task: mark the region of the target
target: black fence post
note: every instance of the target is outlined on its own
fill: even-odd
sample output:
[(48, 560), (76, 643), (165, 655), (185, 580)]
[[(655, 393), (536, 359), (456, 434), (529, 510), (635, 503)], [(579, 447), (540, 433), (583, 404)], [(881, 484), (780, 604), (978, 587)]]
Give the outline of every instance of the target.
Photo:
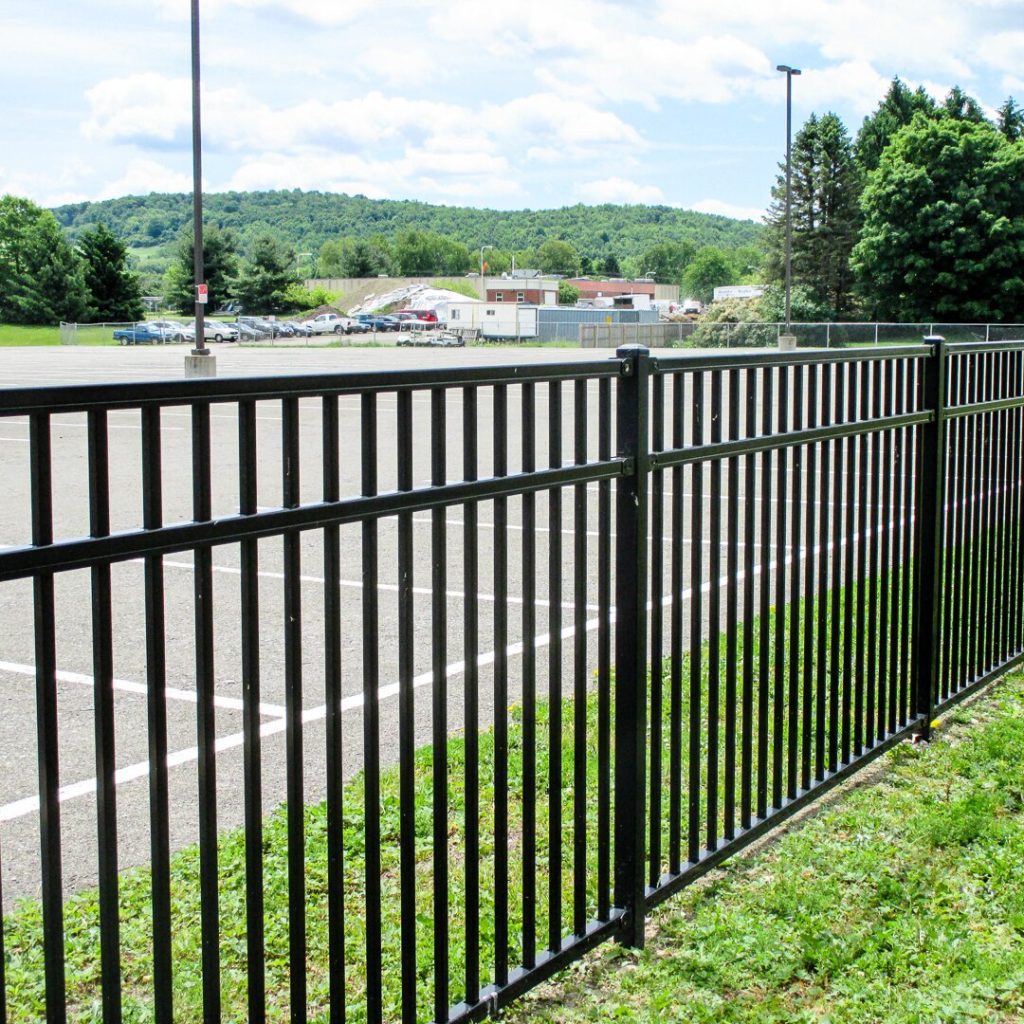
[(946, 484), (944, 467), (946, 443), (945, 413), (946, 409), (945, 381), (947, 356), (945, 341), (941, 336), (927, 336), (924, 342), (932, 346), (932, 354), (923, 361), (922, 408), (934, 412), (934, 419), (922, 427), (922, 440), (919, 450), (917, 508), (915, 518), (917, 524), (916, 579), (916, 601), (912, 656), (916, 663), (914, 712), (922, 717), (921, 738), (929, 739), (940, 663), (943, 587), (943, 548)]
[(645, 773), (647, 697), (647, 486), (650, 352), (643, 346), (628, 345), (617, 348), (616, 357), (624, 361), (617, 389), (617, 456), (627, 461), (626, 470), (617, 483), (615, 567), (615, 883), (615, 904), (625, 912), (618, 941), (635, 948), (643, 947), (646, 904), (645, 883)]

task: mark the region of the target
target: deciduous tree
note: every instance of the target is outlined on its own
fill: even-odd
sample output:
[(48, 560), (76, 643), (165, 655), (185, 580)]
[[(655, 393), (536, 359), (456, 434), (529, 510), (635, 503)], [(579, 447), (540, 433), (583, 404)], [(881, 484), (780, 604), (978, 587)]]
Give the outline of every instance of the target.
[(545, 274), (559, 274), (569, 277), (574, 277), (578, 275), (580, 264), (579, 253), (571, 243), (560, 239), (548, 239), (537, 249), (538, 268)]
[(954, 321), (1016, 320), (1024, 319), (1024, 141), (1009, 142), (994, 125), (947, 116), (934, 119), (919, 114), (910, 125), (897, 133), (868, 180), (862, 202), (865, 218), (861, 239), (852, 256), (864, 299), (875, 316), (906, 320), (948, 319)]
[(731, 285), (737, 282), (739, 274), (730, 254), (717, 247), (706, 246), (698, 251), (684, 273), (683, 278), (683, 289), (688, 297), (693, 297), (705, 303), (712, 301), (714, 287)]

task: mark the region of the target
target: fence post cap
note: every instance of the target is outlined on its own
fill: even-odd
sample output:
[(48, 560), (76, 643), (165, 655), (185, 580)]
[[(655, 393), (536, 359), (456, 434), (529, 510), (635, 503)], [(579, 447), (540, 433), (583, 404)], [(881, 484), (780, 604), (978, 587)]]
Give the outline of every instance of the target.
[(936, 334), (929, 334), (924, 337), (924, 342), (930, 344), (944, 343), (946, 340), (944, 336)]

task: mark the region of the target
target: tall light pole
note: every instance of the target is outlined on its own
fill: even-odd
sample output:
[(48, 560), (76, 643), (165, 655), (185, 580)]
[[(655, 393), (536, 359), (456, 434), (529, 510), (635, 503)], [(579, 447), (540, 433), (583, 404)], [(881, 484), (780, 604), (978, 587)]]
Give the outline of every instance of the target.
[(186, 358), (186, 374), (204, 376), (211, 375), (215, 372), (213, 358), (205, 342), (205, 309), (207, 294), (204, 278), (202, 192), (200, 71), (199, 20), (199, 0), (191, 0), (191, 53), (192, 109), (193, 183), (194, 280), (195, 346), (191, 354), (194, 358), (190, 361)]
[(801, 70), (785, 65), (778, 65), (776, 70), (786, 74), (787, 95), (786, 104), (786, 207), (785, 258), (785, 334), (787, 338), (791, 337), (791, 259), (792, 237), (791, 198), (791, 179), (792, 175), (791, 142), (792, 78), (801, 74)]

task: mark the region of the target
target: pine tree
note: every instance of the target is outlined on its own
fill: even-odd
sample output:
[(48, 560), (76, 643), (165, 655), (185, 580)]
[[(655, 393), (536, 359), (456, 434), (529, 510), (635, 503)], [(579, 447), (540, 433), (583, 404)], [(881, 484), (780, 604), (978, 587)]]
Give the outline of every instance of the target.
[(256, 238), (251, 248), (249, 258), (240, 272), (235, 294), (246, 311), (277, 314), (290, 306), (286, 294), (289, 286), (295, 284), (298, 280), (294, 253), (291, 248), (267, 233)]
[(54, 324), (60, 320), (77, 321), (86, 316), (87, 296), (81, 261), (67, 240), (53, 215), (27, 200), (5, 195), (0, 201), (0, 320), (10, 323), (31, 324)]
[[(205, 281), (209, 290), (209, 309), (214, 310), (223, 305), (232, 297), (237, 273), (237, 237), (232, 230), (221, 230), (211, 227), (203, 231), (203, 256)], [(190, 229), (179, 237), (175, 261), (165, 275), (165, 296), (170, 306), (186, 316), (193, 314), (195, 309), (193, 238)]]
[(1012, 143), (1024, 138), (1024, 110), (1016, 104), (1011, 95), (997, 111), (996, 126), (1006, 139)]
[[(844, 317), (852, 311), (854, 278), (849, 263), (850, 254), (856, 242), (860, 223), (859, 202), (862, 180), (854, 158), (852, 144), (845, 127), (837, 115), (829, 112), (820, 119), (813, 114), (796, 135), (792, 151), (792, 284), (804, 287), (817, 303), (830, 309), (835, 317)], [(784, 163), (772, 192), (773, 199), (767, 218), (767, 255), (765, 266), (768, 279), (781, 282), (785, 277), (786, 184)]]
[(866, 174), (878, 166), (882, 153), (895, 133), (902, 127), (910, 124), (915, 114), (919, 112), (931, 115), (936, 111), (936, 104), (921, 86), (912, 92), (898, 77), (893, 80), (887, 93), (874, 113), (865, 118), (855, 142), (855, 151), (858, 163)]
[(81, 236), (78, 248), (84, 263), (85, 283), (89, 293), (89, 319), (96, 321), (131, 321), (141, 319), (144, 314), (139, 277), (129, 268), (127, 248), (105, 225), (101, 224)]

